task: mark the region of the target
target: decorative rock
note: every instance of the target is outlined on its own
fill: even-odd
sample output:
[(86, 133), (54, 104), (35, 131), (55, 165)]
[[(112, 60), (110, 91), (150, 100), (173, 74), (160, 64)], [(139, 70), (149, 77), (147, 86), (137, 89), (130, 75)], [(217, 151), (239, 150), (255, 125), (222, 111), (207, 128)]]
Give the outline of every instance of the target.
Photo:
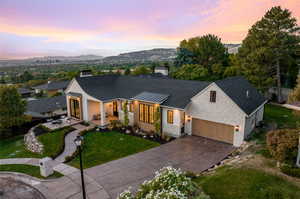
[(33, 130), (36, 126), (32, 128), (31, 128), (28, 133), (24, 136), (24, 143), (26, 148), (30, 151), (36, 153), (42, 153), (43, 151), (44, 146), (40, 143), (33, 132)]
[(130, 134), (131, 132), (128, 128), (126, 131), (126, 134)]

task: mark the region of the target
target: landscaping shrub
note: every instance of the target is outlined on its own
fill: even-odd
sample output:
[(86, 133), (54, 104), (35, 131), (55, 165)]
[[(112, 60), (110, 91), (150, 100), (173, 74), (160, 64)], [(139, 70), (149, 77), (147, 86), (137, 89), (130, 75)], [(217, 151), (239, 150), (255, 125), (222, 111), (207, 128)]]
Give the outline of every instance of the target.
[(115, 130), (119, 131), (123, 126), (122, 122), (119, 120), (112, 120), (109, 125), (109, 128), (113, 129), (111, 130)]
[(300, 178), (300, 168), (294, 167), (290, 165), (285, 164), (280, 167), (281, 171), (287, 175), (294, 177)]
[(267, 147), (270, 152), (270, 153), (277, 161), (281, 162), (292, 163), (292, 165), (295, 161), (297, 156), (298, 150), (299, 130), (293, 129), (281, 129), (277, 130), (271, 131), (267, 133)]
[(166, 167), (155, 173), (155, 177), (149, 181), (145, 181), (134, 196), (129, 189), (120, 194), (119, 199), (141, 199), (148, 198), (150, 199), (159, 198), (186, 199), (190, 198), (205, 199), (211, 198), (205, 194), (201, 191), (199, 186), (195, 183), (188, 177), (179, 169), (175, 169), (171, 167)]

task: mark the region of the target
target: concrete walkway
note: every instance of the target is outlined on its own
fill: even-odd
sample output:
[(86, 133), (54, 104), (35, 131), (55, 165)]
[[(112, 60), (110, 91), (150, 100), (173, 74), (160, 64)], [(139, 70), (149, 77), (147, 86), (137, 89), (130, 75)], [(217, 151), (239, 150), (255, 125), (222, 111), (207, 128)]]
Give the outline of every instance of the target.
[(272, 102), (271, 104), (283, 107), (293, 110), (300, 111), (300, 107), (298, 106), (293, 105), (289, 104), (280, 104)]
[(71, 126), (77, 130), (75, 130), (67, 134), (67, 136), (65, 138), (65, 147), (63, 153), (62, 153), (54, 160), (61, 163), (65, 162), (65, 158), (72, 155), (76, 150), (76, 146), (74, 142), (75, 138), (78, 136), (81, 131), (87, 130), (92, 128), (94, 127), (87, 127), (80, 124), (76, 124), (78, 125)]
[[(0, 177), (11, 177), (15, 179), (23, 182), (32, 186), (38, 190), (48, 199), (76, 199), (82, 198), (82, 196), (80, 170), (65, 164), (53, 161), (54, 169), (56, 171), (63, 174), (64, 176), (60, 178), (47, 180), (43, 180), (39, 179), (23, 174), (12, 173), (6, 172), (0, 172)], [(92, 178), (85, 172), (84, 176), (87, 198), (92, 199), (109, 199), (110, 197), (103, 187)], [(38, 166), (39, 159), (34, 158), (17, 158), (13, 159), (0, 159), (0, 165), (9, 164), (24, 164)]]

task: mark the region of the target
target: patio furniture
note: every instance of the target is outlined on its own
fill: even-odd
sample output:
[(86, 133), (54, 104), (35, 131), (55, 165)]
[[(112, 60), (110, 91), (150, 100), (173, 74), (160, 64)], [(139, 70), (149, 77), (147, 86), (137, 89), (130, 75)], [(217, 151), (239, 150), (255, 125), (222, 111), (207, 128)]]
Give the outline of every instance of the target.
[(56, 120), (52, 121), (52, 124), (62, 124), (63, 123), (62, 120), (58, 119), (60, 120)]
[(97, 114), (93, 115), (93, 120), (100, 120), (101, 116), (100, 114)]

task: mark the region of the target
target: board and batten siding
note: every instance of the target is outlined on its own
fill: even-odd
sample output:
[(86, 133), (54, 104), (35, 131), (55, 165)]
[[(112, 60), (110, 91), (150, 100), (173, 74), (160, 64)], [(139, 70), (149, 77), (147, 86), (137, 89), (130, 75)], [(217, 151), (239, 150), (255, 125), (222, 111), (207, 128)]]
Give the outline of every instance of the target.
[(254, 112), (248, 117), (246, 117), (245, 126), (245, 131), (244, 138), (247, 138), (255, 127), (255, 126), (259, 124), (259, 122), (263, 120), (264, 106), (261, 106), (259, 109)]
[[(243, 143), (244, 135), (245, 119), (246, 115), (215, 83), (212, 83), (205, 89), (192, 98), (190, 104), (186, 107), (186, 114), (194, 118), (226, 124), (234, 126), (239, 125), (239, 132), (234, 132), (234, 139), (233, 146), (239, 146)], [(210, 102), (210, 91), (216, 91), (216, 102), (214, 103)], [(192, 122), (188, 122), (185, 129), (191, 131)], [(192, 132), (187, 132), (190, 134)]]
[[(177, 109), (165, 108), (163, 106), (162, 111), (162, 132), (167, 134), (168, 135), (175, 137), (179, 137), (181, 135), (181, 131), (183, 115), (183, 111)], [(173, 124), (168, 123), (167, 118), (167, 114), (168, 110), (173, 111)]]

